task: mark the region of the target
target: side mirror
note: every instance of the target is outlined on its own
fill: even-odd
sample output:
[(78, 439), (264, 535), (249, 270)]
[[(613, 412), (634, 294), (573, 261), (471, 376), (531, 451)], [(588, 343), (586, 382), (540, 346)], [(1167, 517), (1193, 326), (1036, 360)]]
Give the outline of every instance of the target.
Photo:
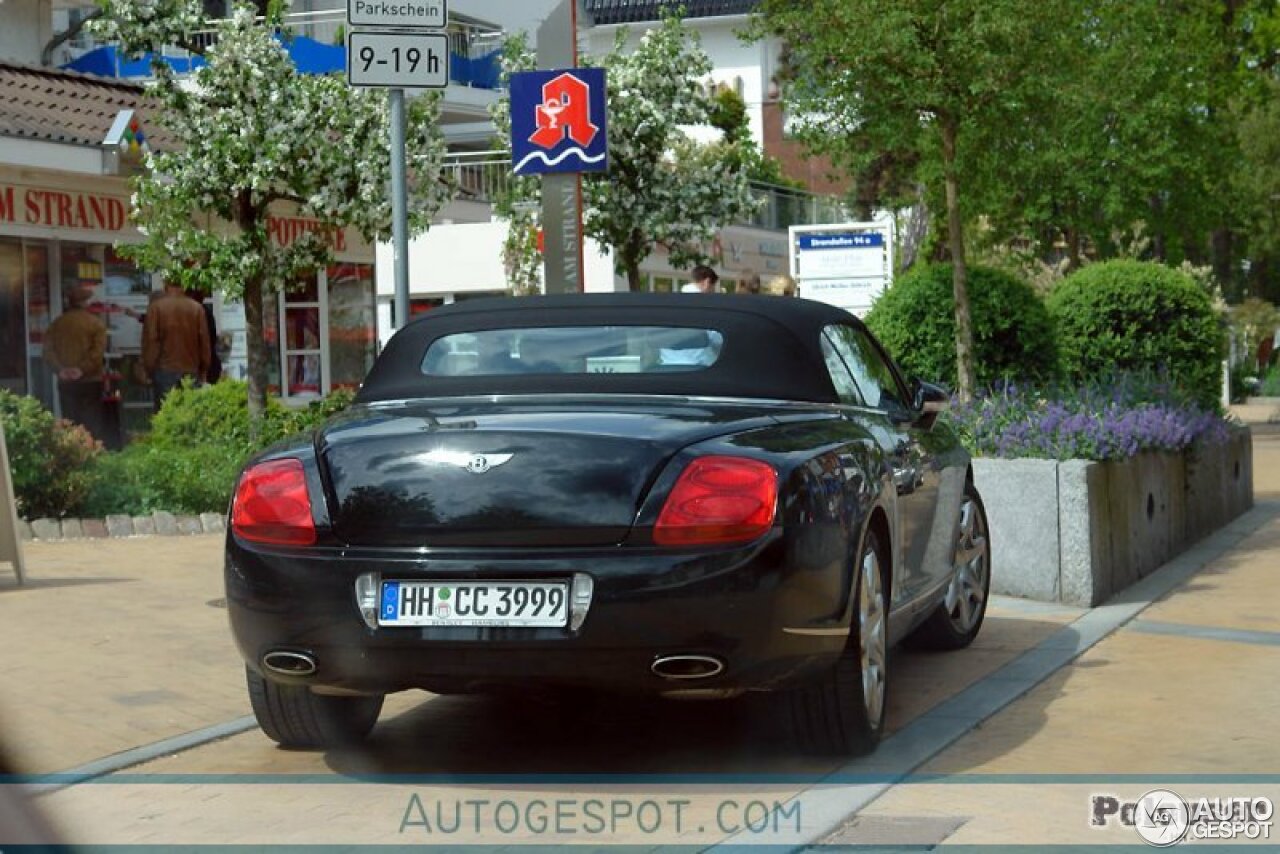
[(924, 415), (935, 415), (945, 411), (949, 408), (950, 396), (946, 389), (938, 385), (915, 379), (913, 383), (913, 409)]

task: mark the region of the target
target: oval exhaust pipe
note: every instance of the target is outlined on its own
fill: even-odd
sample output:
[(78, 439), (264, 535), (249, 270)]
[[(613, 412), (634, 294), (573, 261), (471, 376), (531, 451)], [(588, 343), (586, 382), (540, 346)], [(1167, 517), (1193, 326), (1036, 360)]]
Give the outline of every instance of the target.
[(715, 657), (699, 655), (674, 655), (658, 657), (651, 666), (653, 674), (667, 679), (680, 680), (692, 680), (708, 678), (718, 675), (725, 669), (722, 661)]
[(308, 654), (290, 651), (272, 651), (263, 656), (262, 663), (265, 668), (276, 674), (294, 677), (303, 677), (315, 674), (317, 667), (315, 659)]

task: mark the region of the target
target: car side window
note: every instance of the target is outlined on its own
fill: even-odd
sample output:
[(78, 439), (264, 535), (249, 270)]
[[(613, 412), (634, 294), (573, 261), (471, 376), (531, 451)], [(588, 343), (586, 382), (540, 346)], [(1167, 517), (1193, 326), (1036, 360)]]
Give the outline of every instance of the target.
[(824, 330), (820, 343), (826, 366), (838, 396), (841, 403), (860, 406), (865, 405), (863, 398), (858, 387), (848, 369), (844, 360), (840, 354), (833, 339)]
[(839, 354), (846, 363), (868, 406), (888, 411), (898, 410), (905, 411), (909, 408), (906, 393), (893, 370), (879, 350), (865, 333), (851, 326), (833, 325), (827, 330)]

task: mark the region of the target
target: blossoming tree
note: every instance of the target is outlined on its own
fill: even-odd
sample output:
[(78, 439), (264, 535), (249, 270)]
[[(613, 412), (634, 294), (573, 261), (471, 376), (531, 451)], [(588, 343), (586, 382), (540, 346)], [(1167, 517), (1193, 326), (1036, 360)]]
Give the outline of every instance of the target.
[[(665, 246), (677, 266), (710, 262), (703, 248), (720, 227), (749, 215), (755, 208), (746, 167), (753, 152), (751, 139), (725, 139), (711, 143), (699, 143), (686, 132), (687, 127), (711, 126), (716, 101), (703, 85), (710, 78), (711, 64), (694, 35), (685, 29), (678, 17), (669, 17), (629, 48), (627, 29), (619, 29), (613, 49), (598, 62), (608, 70), (608, 172), (584, 175), (585, 234), (615, 249), (631, 290), (640, 289), (640, 265), (659, 243)], [(525, 266), (534, 247), (526, 238), (537, 217), (528, 212), (540, 197), (536, 180), (515, 179), (507, 200), (513, 225), (506, 251)], [(533, 59), (521, 41), (508, 42), (504, 64), (508, 72), (533, 68)], [(493, 114), (500, 128), (507, 128), (509, 107), (505, 98)]]
[[(177, 144), (148, 156), (147, 171), (135, 179), (132, 209), (144, 241), (119, 250), (167, 279), (244, 301), (249, 367), (249, 410), (255, 421), (265, 408), (269, 354), (263, 326), (265, 297), (296, 284), (302, 276), (332, 263), (334, 233), (351, 226), (370, 242), (390, 231), (389, 111), (382, 92), (352, 89), (338, 76), (299, 74), (280, 39), (283, 4), (273, 2), (264, 20), (250, 6), (238, 5), (229, 20), (206, 21), (201, 0), (99, 0), (104, 15), (93, 25), (102, 38), (118, 40), (123, 51), (136, 55), (176, 44), (202, 54), (206, 63), (184, 78), (159, 61), (153, 62), (150, 120), (166, 129)], [(411, 232), (423, 231), (451, 192), (440, 176), (445, 149), (438, 127), (438, 97), (434, 93), (410, 99), (406, 134), (409, 171), (409, 223)], [(319, 224), (285, 247), (271, 240), (267, 227), (269, 210), (274, 203), (293, 203), (298, 214)], [(191, 33), (208, 33), (196, 44)]]

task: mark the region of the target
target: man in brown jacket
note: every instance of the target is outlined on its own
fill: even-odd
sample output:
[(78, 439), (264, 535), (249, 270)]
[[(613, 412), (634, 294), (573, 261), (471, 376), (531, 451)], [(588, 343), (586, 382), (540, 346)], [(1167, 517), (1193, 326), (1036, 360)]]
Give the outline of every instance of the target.
[(148, 308), (143, 325), (143, 365), (152, 381), (155, 412), (160, 410), (164, 397), (186, 377), (201, 383), (207, 374), (211, 350), (205, 314), (201, 306), (186, 296), (181, 286), (173, 283), (166, 286), (164, 295), (152, 302)]
[(63, 417), (82, 425), (96, 438), (103, 438), (104, 427), (103, 390), (104, 355), (106, 344), (106, 329), (103, 322), (86, 309), (91, 293), (87, 288), (75, 287), (67, 292), (67, 308), (49, 327), (44, 338), (44, 358), (57, 373), (60, 405)]

